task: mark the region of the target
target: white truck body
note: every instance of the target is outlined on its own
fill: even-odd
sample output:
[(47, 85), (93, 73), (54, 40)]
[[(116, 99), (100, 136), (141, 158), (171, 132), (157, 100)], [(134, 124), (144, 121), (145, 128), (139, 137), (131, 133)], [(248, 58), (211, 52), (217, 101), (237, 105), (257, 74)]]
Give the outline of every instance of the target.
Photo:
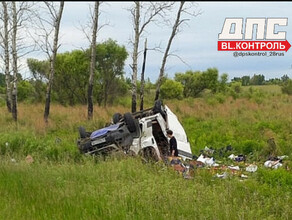
[[(139, 126), (141, 130), (141, 136), (133, 139), (133, 143), (129, 150), (133, 151), (137, 155), (141, 150), (149, 147), (154, 149), (159, 159), (162, 159), (162, 152), (161, 154), (162, 149), (159, 148), (157, 141), (153, 134), (158, 131), (153, 130), (153, 123), (158, 123), (162, 133), (166, 139), (168, 139), (166, 131), (169, 129), (172, 130), (177, 141), (178, 155), (184, 159), (192, 159), (192, 153), (190, 145), (188, 141), (187, 136), (184, 129), (178, 119), (176, 115), (165, 105), (166, 117), (166, 121), (160, 113), (139, 119)], [(169, 149), (164, 149), (165, 152)]]

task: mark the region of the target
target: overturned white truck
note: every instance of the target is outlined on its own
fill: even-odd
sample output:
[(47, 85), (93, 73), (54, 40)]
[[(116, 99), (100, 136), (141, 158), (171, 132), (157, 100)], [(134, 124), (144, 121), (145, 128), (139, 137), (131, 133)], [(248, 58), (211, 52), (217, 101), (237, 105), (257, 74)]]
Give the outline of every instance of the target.
[(170, 109), (159, 100), (155, 102), (154, 107), (138, 112), (132, 114), (126, 112), (123, 116), (119, 113), (114, 114), (112, 122), (110, 126), (91, 132), (86, 132), (84, 127), (79, 127), (80, 138), (77, 143), (80, 151), (85, 154), (106, 154), (115, 150), (122, 150), (128, 154), (140, 155), (144, 157), (159, 160), (168, 156), (169, 152), (169, 145), (166, 133), (168, 129), (172, 130), (177, 141), (178, 155), (184, 159), (192, 159), (192, 151), (184, 129), (177, 117)]

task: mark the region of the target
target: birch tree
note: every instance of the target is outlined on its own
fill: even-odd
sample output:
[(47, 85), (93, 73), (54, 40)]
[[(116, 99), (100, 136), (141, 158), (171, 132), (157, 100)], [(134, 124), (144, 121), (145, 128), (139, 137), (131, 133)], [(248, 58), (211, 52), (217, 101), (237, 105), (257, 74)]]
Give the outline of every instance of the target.
[[(7, 95), (7, 106), (9, 111), (12, 112), (12, 115), (15, 121), (17, 121), (17, 76), (21, 67), (18, 62), (20, 58), (31, 52), (32, 48), (26, 37), (24, 35), (27, 31), (28, 24), (27, 22), (29, 17), (31, 17), (30, 10), (33, 4), (32, 2), (17, 2), (13, 1), (11, 2), (2, 2), (1, 20), (3, 21), (3, 27), (0, 26), (1, 31), (0, 32), (0, 44), (4, 51), (4, 55), (3, 57), (5, 68), (7, 88), (6, 87)], [(9, 74), (12, 70), (13, 75)], [(12, 68), (10, 71), (10, 67)]]
[(51, 94), (51, 93), (53, 82), (55, 71), (55, 64), (57, 52), (59, 46), (58, 45), (59, 34), (60, 24), (62, 16), (64, 5), (64, 1), (61, 1), (60, 4), (58, 12), (57, 11), (57, 10), (52, 3), (45, 2), (48, 9), (49, 10), (53, 20), (54, 37), (53, 42), (53, 46), (51, 52), (49, 56), (50, 66), (50, 71), (49, 80), (47, 86), (46, 99), (45, 104), (44, 119), (47, 124), (50, 110)]
[(12, 61), (13, 79), (12, 100), (12, 115), (14, 120), (17, 121), (17, 82), (18, 64), (17, 47), (16, 43), (17, 37), (18, 22), (17, 21), (17, 13), (16, 4), (14, 0), (12, 3)]
[(173, 3), (161, 2), (154, 3), (152, 2), (148, 3), (136, 1), (134, 3), (134, 7), (130, 9), (133, 24), (134, 32), (134, 41), (132, 41), (133, 46), (132, 59), (132, 66), (131, 64), (132, 72), (132, 112), (136, 112), (137, 100), (137, 74), (138, 70), (137, 66), (138, 61), (139, 47), (140, 40), (146, 28), (151, 22), (155, 22), (157, 20), (155, 20), (157, 16), (163, 16), (163, 14), (166, 10), (170, 8)]
[(182, 25), (186, 23), (189, 19), (183, 18), (183, 15), (196, 16), (200, 14), (201, 12), (192, 11), (194, 6), (191, 2), (188, 6), (185, 1), (181, 1), (177, 11), (175, 22), (173, 23), (171, 35), (170, 36), (164, 53), (161, 66), (160, 69), (159, 77), (157, 83), (156, 91), (155, 96), (155, 101), (159, 99), (160, 91), (160, 89), (164, 75), (167, 59), (171, 54), (170, 53), (170, 49), (172, 44), (175, 37), (179, 32)]
[(10, 65), (9, 46), (9, 22), (8, 9), (7, 2), (3, 1), (2, 2), (2, 11), (1, 16), (3, 23), (3, 31), (0, 32), (1, 34), (1, 41), (4, 43), (1, 43), (1, 47), (3, 48), (4, 52), (3, 60), (4, 62), (5, 75), (6, 91), (6, 105), (9, 112), (13, 111), (12, 110), (11, 103), (12, 103), (11, 90), (11, 84)]
[[(47, 55), (49, 62), (50, 69), (49, 74), (46, 91), (45, 107), (44, 114), (44, 120), (47, 124), (50, 111), (51, 93), (54, 79), (55, 71), (55, 66), (57, 51), (60, 46), (58, 43), (60, 26), (64, 5), (64, 1), (60, 1), (59, 6), (53, 2), (49, 2), (45, 1), (45, 13), (43, 10), (41, 14), (36, 14), (37, 18), (37, 21), (31, 21), (35, 23), (35, 29), (36, 33), (35, 33), (34, 37), (37, 36), (35, 40), (36, 45), (38, 45), (39, 49)], [(40, 11), (38, 7), (39, 12)]]
[(11, 52), (12, 58), (11, 63), (13, 75), (12, 80), (12, 115), (14, 120), (17, 121), (18, 116), (17, 105), (17, 93), (18, 77), (19, 71), (22, 66), (18, 64), (19, 59), (34, 50), (31, 42), (27, 41), (26, 36), (27, 28), (29, 28), (28, 21), (32, 17), (31, 10), (34, 3), (32, 2), (18, 2), (12, 1), (10, 5), (10, 14), (11, 32), (10, 36), (11, 42)]
[(101, 2), (97, 1), (95, 3), (93, 19), (92, 29), (91, 48), (90, 46), (91, 53), (90, 68), (90, 72), (88, 88), (88, 120), (91, 120), (93, 116), (93, 90), (94, 74), (96, 71), (96, 42), (98, 26), (99, 10), (100, 3)]

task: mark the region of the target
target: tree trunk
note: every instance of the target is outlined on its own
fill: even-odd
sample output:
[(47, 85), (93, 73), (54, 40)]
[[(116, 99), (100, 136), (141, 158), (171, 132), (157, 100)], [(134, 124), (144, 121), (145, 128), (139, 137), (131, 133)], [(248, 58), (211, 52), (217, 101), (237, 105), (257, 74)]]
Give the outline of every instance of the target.
[(147, 38), (145, 41), (144, 50), (144, 54), (143, 63), (141, 75), (141, 82), (140, 97), (140, 111), (142, 111), (144, 107), (144, 86), (145, 82), (144, 78), (145, 68), (146, 59), (147, 47)]
[(94, 76), (96, 64), (96, 42), (98, 26), (99, 7), (100, 4), (99, 1), (96, 1), (95, 4), (94, 16), (93, 27), (92, 35), (91, 48), (91, 52), (90, 71), (89, 81), (88, 90), (88, 120), (91, 120), (93, 116), (93, 88)]
[(48, 118), (50, 110), (51, 94), (51, 90), (52, 88), (55, 71), (55, 64), (58, 47), (58, 41), (60, 24), (64, 6), (64, 1), (62, 1), (61, 0), (58, 14), (54, 23), (54, 27), (55, 31), (54, 36), (54, 42), (53, 46), (52, 55), (50, 58), (50, 70), (49, 81), (47, 85), (46, 99), (45, 106), (44, 119), (47, 124), (48, 122)]
[(162, 83), (162, 80), (164, 76), (164, 72), (167, 58), (169, 54), (169, 52), (173, 39), (177, 33), (177, 30), (181, 22), (180, 18), (184, 3), (186, 2), (182, 1), (180, 2), (180, 6), (178, 10), (176, 20), (173, 26), (173, 29), (167, 45), (167, 47), (164, 54), (161, 67), (160, 70), (160, 72), (157, 84), (156, 92), (155, 97), (155, 101), (159, 99), (160, 92), (160, 88)]
[(6, 91), (6, 103), (8, 111), (11, 112), (12, 110), (11, 104), (12, 100), (11, 93), (11, 79), (9, 65), (9, 45), (8, 26), (8, 22), (9, 24), (8, 18), (9, 20), (8, 13), (7, 4), (4, 0), (2, 3), (3, 8), (3, 12), (4, 30), (4, 37), (3, 41), (4, 47), (4, 54), (5, 72)]
[(18, 59), (17, 54), (16, 42), (17, 30), (17, 18), (16, 5), (14, 0), (12, 3), (13, 24), (12, 37), (12, 56), (13, 60), (12, 64), (13, 74), (13, 81), (12, 100), (12, 114), (14, 121), (17, 121), (17, 75), (18, 71), (17, 60)]
[(137, 65), (138, 55), (139, 39), (140, 35), (139, 31), (140, 19), (140, 3), (141, 2), (137, 1), (135, 3), (136, 6), (135, 7), (134, 26), (135, 34), (134, 44), (133, 55), (133, 61), (132, 68), (133, 72), (132, 79), (132, 113), (136, 112), (136, 107), (137, 103), (136, 98), (137, 100)]

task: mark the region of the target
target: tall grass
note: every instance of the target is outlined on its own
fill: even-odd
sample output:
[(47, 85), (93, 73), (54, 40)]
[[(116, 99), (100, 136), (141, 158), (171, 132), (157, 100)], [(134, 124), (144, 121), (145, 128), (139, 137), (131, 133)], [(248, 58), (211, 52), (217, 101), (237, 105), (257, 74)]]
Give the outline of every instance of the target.
[(155, 165), (144, 164), (139, 160), (131, 158), (121, 160), (113, 158), (109, 161), (97, 162), (89, 158), (78, 164), (67, 163), (57, 164), (40, 163), (30, 164), (10, 164), (1, 162), (0, 183), (1, 200), (0, 205), (0, 219), (7, 219), (288, 219), (292, 218), (291, 201), (291, 188), (286, 187), (282, 188), (259, 182), (252, 178), (243, 182), (238, 179), (214, 179), (207, 170), (200, 170), (193, 180), (185, 180), (175, 173), (169, 168), (159, 164)]
[[(194, 179), (187, 180), (162, 163), (152, 164), (142, 163), (140, 159), (118, 155), (106, 159), (81, 155), (77, 149), (78, 126), (82, 125), (88, 130), (94, 130), (102, 127), (111, 120), (113, 114), (117, 112), (123, 113), (128, 112), (130, 108), (127, 97), (118, 104), (106, 108), (95, 106), (93, 121), (87, 121), (87, 106), (64, 107), (56, 104), (52, 104), (48, 127), (43, 123), (43, 105), (39, 105), (19, 104), (19, 121), (16, 125), (4, 106), (0, 108), (0, 219), (225, 219), (292, 219), (292, 196), (291, 150), (292, 136), (292, 96), (267, 93), (257, 97), (257, 92), (248, 90), (248, 94), (235, 98), (222, 95), (217, 97), (213, 95), (195, 99), (173, 100), (163, 100), (178, 117), (186, 131), (194, 154), (198, 154), (206, 146), (215, 148), (216, 150), (231, 144), (235, 153), (247, 154), (248, 162), (257, 162), (259, 168), (256, 173), (249, 173), (247, 179), (242, 179), (237, 175), (224, 179), (215, 178), (214, 174), (219, 171), (208, 169), (194, 169)], [(271, 170), (263, 167), (263, 152), (269, 147), (267, 141), (273, 137), (280, 153), (290, 156), (284, 167), (277, 170)], [(29, 165), (25, 159), (27, 155), (31, 155), (35, 161)], [(151, 105), (147, 101), (147, 108)]]
[(224, 103), (214, 103), (210, 105), (203, 99), (193, 99), (178, 101), (170, 100), (165, 103), (177, 113), (185, 128), (192, 146), (193, 152), (197, 153), (206, 146), (212, 147), (217, 149), (229, 145), (235, 146), (239, 153), (251, 153), (248, 151), (256, 151), (261, 150), (267, 146), (267, 139), (274, 138), (277, 145), (283, 154), (291, 154), (291, 148), (292, 138), (291, 133), (292, 129), (292, 97), (286, 96), (274, 97), (269, 95), (261, 104), (245, 98), (239, 98), (235, 100), (231, 97), (227, 97)]

